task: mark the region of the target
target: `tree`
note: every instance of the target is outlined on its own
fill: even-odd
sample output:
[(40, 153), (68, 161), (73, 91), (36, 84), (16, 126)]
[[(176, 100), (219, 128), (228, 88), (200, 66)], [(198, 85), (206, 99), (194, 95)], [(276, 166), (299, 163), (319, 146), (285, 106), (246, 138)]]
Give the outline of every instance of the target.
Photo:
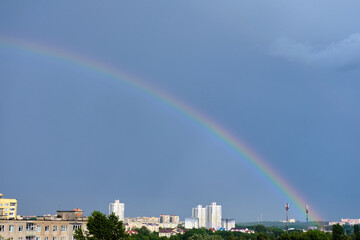
[(342, 240), (346, 238), (345, 233), (344, 235), (344, 231), (341, 225), (337, 224), (335, 225), (333, 225), (332, 232), (332, 240)]
[(359, 225), (354, 225), (354, 229), (353, 240), (360, 240), (360, 236)]
[(261, 224), (257, 224), (259, 225), (256, 225), (254, 229), (256, 233), (266, 233), (267, 231), (265, 226)]
[(189, 240), (223, 240), (223, 239), (220, 235), (216, 235), (200, 234), (196, 233), (190, 237)]
[(267, 240), (268, 238), (269, 237), (265, 234), (267, 233), (261, 232), (259, 234), (258, 232), (256, 239), (259, 240)]
[(77, 229), (74, 234), (74, 238), (78, 240), (127, 240), (129, 236), (125, 233), (125, 229), (123, 225), (122, 221), (119, 221), (118, 217), (113, 213), (108, 217), (104, 214), (98, 211), (94, 211), (88, 219), (87, 228), (87, 232), (84, 233), (81, 228)]

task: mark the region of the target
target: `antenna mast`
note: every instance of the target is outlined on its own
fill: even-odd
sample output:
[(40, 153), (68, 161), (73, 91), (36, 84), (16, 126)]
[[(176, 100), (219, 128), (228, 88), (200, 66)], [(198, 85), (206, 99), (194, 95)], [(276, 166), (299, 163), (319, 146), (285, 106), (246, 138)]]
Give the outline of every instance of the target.
[(309, 210), (309, 206), (307, 203), (305, 206), (306, 214), (307, 228), (307, 232), (309, 228), (308, 221), (308, 216)]
[(286, 214), (286, 231), (288, 234), (288, 217), (289, 203), (287, 203), (285, 204)]

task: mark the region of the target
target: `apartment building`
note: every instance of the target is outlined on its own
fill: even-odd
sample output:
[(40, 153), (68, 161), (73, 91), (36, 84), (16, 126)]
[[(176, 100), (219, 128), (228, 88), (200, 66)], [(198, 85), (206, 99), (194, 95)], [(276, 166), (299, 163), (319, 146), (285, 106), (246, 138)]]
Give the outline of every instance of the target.
[(34, 217), (24, 218), (20, 220), (18, 219), (0, 219), (0, 232), (1, 240), (5, 239), (16, 240), (74, 240), (73, 235), (75, 230), (80, 227), (84, 230), (86, 230), (87, 218), (83, 217), (82, 211), (73, 211), (80, 209), (75, 209), (72, 211), (57, 211), (57, 215), (50, 215), (39, 217)]
[(110, 203), (109, 206), (109, 214), (113, 213), (117, 216), (118, 216), (120, 221), (124, 221), (124, 215), (125, 205), (124, 203), (120, 203), (120, 201), (116, 199), (114, 203)]
[(0, 219), (16, 219), (17, 217), (17, 200), (15, 199), (8, 199), (2, 198), (3, 196), (4, 195), (0, 193)]

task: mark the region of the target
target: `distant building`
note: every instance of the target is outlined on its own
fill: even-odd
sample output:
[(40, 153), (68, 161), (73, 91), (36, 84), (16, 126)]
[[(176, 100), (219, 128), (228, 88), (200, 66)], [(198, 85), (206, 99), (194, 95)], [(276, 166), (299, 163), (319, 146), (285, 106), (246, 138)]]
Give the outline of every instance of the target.
[(142, 227), (146, 227), (149, 231), (154, 232), (154, 231), (158, 232), (160, 228), (164, 228), (171, 229), (176, 228), (180, 222), (179, 221), (179, 216), (162, 214), (160, 218), (152, 217), (143, 217), (129, 218), (125, 218), (124, 221), (125, 229), (130, 231), (131, 230), (137, 229)]
[(125, 218), (124, 221), (125, 229), (129, 231), (131, 230), (138, 229), (143, 228), (141, 227), (146, 227), (149, 231), (154, 232), (154, 231), (158, 232), (159, 230), (159, 218), (153, 217), (136, 217), (134, 218)]
[(125, 209), (124, 203), (120, 203), (120, 201), (116, 199), (114, 203), (110, 203), (109, 206), (109, 214), (113, 213), (117, 216), (118, 216), (120, 221), (124, 221), (124, 207)]
[(233, 228), (229, 231), (232, 232), (238, 232), (250, 234), (256, 233), (252, 230), (247, 229), (249, 228)]
[(185, 218), (185, 228), (188, 229), (194, 229), (192, 228), (198, 229), (199, 227), (199, 218), (195, 218), (191, 217), (193, 218)]
[(211, 205), (207, 205), (206, 208), (206, 228), (210, 229), (211, 228), (217, 230), (221, 228), (222, 210), (222, 209), (221, 205), (217, 205), (216, 202), (212, 202)]
[(170, 216), (165, 214), (161, 214), (160, 217), (160, 223), (170, 223)]
[(166, 229), (164, 228), (172, 229), (177, 227), (179, 223), (179, 216), (171, 215), (162, 214), (161, 216), (160, 214), (160, 220), (159, 227)]
[(174, 235), (181, 234), (185, 233), (183, 232), (185, 231), (179, 228), (173, 228), (175, 229), (168, 228), (163, 229), (159, 230), (159, 237), (165, 237), (169, 238)]
[[(202, 205), (198, 205), (194, 208), (192, 208), (192, 217), (185, 220), (185, 228), (189, 229), (192, 228), (199, 228), (204, 227), (208, 229), (220, 230), (218, 229), (222, 228), (222, 209), (221, 205), (217, 205), (216, 202), (212, 202), (209, 206), (208, 204), (204, 209)], [(226, 227), (229, 231), (232, 227), (234, 227), (230, 221), (230, 225)]]
[(170, 218), (170, 223), (180, 224), (179, 223), (179, 216), (173, 215), (171, 215)]
[(235, 228), (235, 220), (233, 219), (222, 219), (221, 222), (221, 228), (225, 229), (227, 231), (232, 230), (230, 229)]
[(0, 193), (0, 219), (16, 219), (17, 217), (17, 200), (15, 199), (8, 199), (2, 198), (3, 194)]
[(198, 223), (199, 221), (199, 228), (204, 227), (206, 227), (206, 208), (203, 208), (202, 205), (197, 205), (197, 207), (192, 209), (192, 218), (197, 218), (199, 219)]
[(329, 222), (329, 225), (337, 225), (335, 224), (343, 225), (347, 225), (345, 224), (351, 225), (355, 225), (360, 224), (360, 219), (341, 219), (341, 221), (339, 222)]

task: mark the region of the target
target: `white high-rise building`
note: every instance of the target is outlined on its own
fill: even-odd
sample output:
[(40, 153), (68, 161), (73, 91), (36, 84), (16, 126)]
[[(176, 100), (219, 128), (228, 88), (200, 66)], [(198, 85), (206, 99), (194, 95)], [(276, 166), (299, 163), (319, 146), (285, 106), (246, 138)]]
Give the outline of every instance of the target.
[(206, 206), (206, 228), (212, 228), (216, 230), (220, 229), (221, 227), (222, 212), (222, 208), (221, 205), (217, 205), (216, 202), (212, 202), (211, 205)]
[(185, 218), (185, 228), (188, 229), (194, 229), (192, 228), (198, 229), (199, 227), (199, 219), (197, 218), (193, 218), (193, 217), (191, 218)]
[(109, 214), (114, 213), (115, 213), (116, 216), (118, 216), (120, 221), (124, 221), (124, 207), (125, 209), (124, 203), (120, 203), (120, 202), (121, 201), (117, 200), (116, 199), (114, 203), (110, 203), (109, 206)]
[(233, 219), (222, 219), (222, 228), (223, 228), (228, 231), (232, 229), (233, 228), (235, 228), (235, 220)]
[(192, 218), (198, 218), (198, 224), (199, 228), (204, 227), (206, 227), (206, 208), (203, 208), (202, 205), (197, 205), (197, 207), (196, 208), (192, 208)]

